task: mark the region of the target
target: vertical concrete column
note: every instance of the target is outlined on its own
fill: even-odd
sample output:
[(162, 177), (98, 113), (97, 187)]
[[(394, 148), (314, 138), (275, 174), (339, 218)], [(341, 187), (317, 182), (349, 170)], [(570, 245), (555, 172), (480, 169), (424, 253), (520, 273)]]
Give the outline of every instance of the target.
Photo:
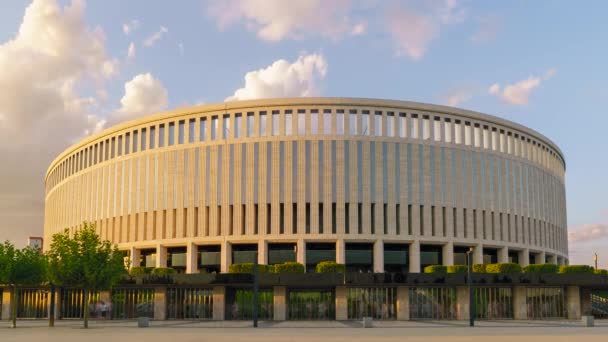
[(140, 265), (140, 251), (139, 249), (135, 247), (131, 247), (130, 250), (130, 267), (139, 267)]
[(154, 320), (166, 320), (166, 287), (158, 287), (154, 289)]
[(483, 244), (478, 244), (474, 247), (473, 256), (473, 264), (483, 264)]
[(273, 286), (273, 300), (274, 316), (274, 320), (278, 320), (282, 321), (287, 319), (287, 286)]
[(347, 263), (346, 262), (345, 257), (345, 241), (342, 239), (338, 239), (336, 242), (336, 263), (343, 264)]
[(191, 242), (187, 244), (186, 266), (186, 273), (198, 273), (198, 246), (196, 245), (192, 242)]
[(410, 319), (409, 302), (409, 287), (403, 286), (398, 286), (397, 289), (397, 295), (396, 310), (397, 320), (405, 321)]
[(553, 264), (559, 265), (557, 257), (558, 256), (554, 255), (555, 254), (549, 256), (549, 262)]
[(0, 319), (3, 320), (9, 320), (10, 318), (11, 296), (12, 291), (13, 293), (13, 288), (4, 288), (2, 294), (2, 298), (1, 315)]
[(501, 247), (503, 248), (499, 248), (497, 254), (498, 254), (498, 258), (497, 258), (499, 263), (507, 263), (509, 262), (509, 258), (508, 254), (509, 252), (508, 247)]
[(222, 241), (221, 245), (220, 258), (221, 266), (220, 264), (220, 269), (221, 273), (227, 273), (229, 270), (229, 265), (232, 264), (232, 247), (230, 243), (226, 241)]
[(546, 255), (544, 251), (540, 252), (539, 252), (536, 257), (538, 258), (537, 263), (542, 264), (546, 263)]
[(414, 240), (409, 246), (409, 269), (410, 273), (420, 273), (420, 243), (418, 240)]
[(297, 244), (296, 262), (303, 264), (305, 267), (306, 265), (306, 244), (304, 240), (302, 239), (298, 239)]
[(268, 264), (268, 255), (267, 251), (268, 247), (268, 242), (265, 240), (260, 240), (258, 243), (258, 263), (260, 264), (264, 264), (264, 265)]
[(469, 301), (470, 295), (468, 286), (456, 286), (456, 302), (457, 320), (469, 320)]
[(213, 289), (213, 320), (225, 320), (225, 304), (226, 290), (225, 286), (214, 286)]
[(443, 261), (442, 259), (443, 265), (447, 266), (454, 265), (454, 249), (453, 242), (450, 241), (443, 245), (442, 249)]
[(383, 273), (384, 271), (384, 244), (382, 240), (378, 240), (374, 243), (373, 250), (373, 269), (375, 273)]
[(156, 267), (158, 268), (167, 267), (167, 248), (163, 246), (160, 244), (158, 244), (156, 250)]
[(335, 320), (348, 320), (347, 301), (347, 290), (346, 286), (337, 286), (335, 293), (335, 311), (336, 315)]
[(529, 255), (529, 249), (524, 249), (520, 251), (519, 252), (519, 262), (522, 267), (528, 266), (530, 264)]
[(587, 288), (580, 288), (580, 312), (582, 316), (588, 316), (592, 315), (591, 291), (591, 290)]
[(581, 290), (579, 286), (567, 286), (566, 289), (567, 311), (567, 318), (573, 320), (577, 320), (581, 318)]
[(528, 319), (527, 306), (527, 295), (525, 286), (516, 286), (512, 288), (513, 294), (513, 311), (515, 320), (524, 320)]

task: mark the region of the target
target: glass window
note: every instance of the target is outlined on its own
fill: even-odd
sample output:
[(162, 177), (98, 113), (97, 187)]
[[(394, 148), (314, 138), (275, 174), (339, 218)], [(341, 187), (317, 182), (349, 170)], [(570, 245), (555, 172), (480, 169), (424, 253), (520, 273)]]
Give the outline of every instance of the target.
[(439, 117), (435, 117), (434, 122), (433, 133), (434, 141), (439, 142), (441, 141), (441, 122)]
[(452, 142), (451, 120), (446, 118), (444, 122), (444, 128), (445, 142), (450, 143)]
[(396, 136), (395, 135), (395, 120), (394, 113), (392, 112), (387, 112), (387, 125), (386, 123), (387, 129), (387, 136), (392, 137)]
[(217, 139), (218, 121), (218, 117), (216, 116), (212, 116), (211, 121), (211, 139), (212, 141)]
[(370, 135), (370, 118), (369, 111), (365, 110), (363, 111), (362, 112), (362, 123), (361, 127), (362, 135)]
[(345, 119), (344, 110), (340, 109), (338, 109), (336, 115), (336, 134), (341, 135), (345, 134), (344, 133), (344, 124), (345, 126), (344, 119)]
[(312, 109), (314, 110), (311, 110), (310, 118), (310, 122), (311, 134), (318, 134), (319, 122), (319, 117), (318, 110), (316, 109)]
[(430, 120), (428, 116), (423, 116), (422, 123), (422, 139), (425, 140), (429, 140), (430, 138), (430, 128), (431, 130), (430, 124)]
[(324, 120), (323, 124), (324, 130), (324, 134), (330, 135), (332, 132), (332, 117), (331, 110), (329, 109), (325, 109), (324, 112)]
[(196, 119), (190, 119), (189, 122), (189, 128), (188, 130), (189, 134), (188, 141), (189, 143), (193, 143), (195, 140), (195, 127)]
[(279, 135), (280, 133), (280, 112), (275, 110), (276, 111), (272, 111), (272, 135), (275, 136)]
[(497, 150), (497, 132), (495, 128), (492, 128), (491, 141), (492, 146), (492, 150), (495, 151)]
[[(114, 158), (115, 156), (115, 148), (116, 142), (115, 137), (112, 137), (111, 142), (110, 154), (111, 158)], [(82, 156), (80, 152), (78, 159), (80, 160)], [(78, 169), (80, 170), (81, 166), (82, 167), (81, 163), (78, 164), (80, 164)]]
[(375, 136), (381, 136), (383, 135), (382, 128), (382, 112), (380, 111), (376, 111), (374, 117), (374, 130)]
[(222, 133), (222, 137), (223, 139), (227, 139), (229, 138), (230, 130), (230, 114), (225, 114), (224, 113), (222, 122), (223, 124)]
[(133, 153), (137, 152), (138, 150), (138, 131), (134, 131), (133, 134), (133, 138), (132, 147)]
[[(122, 155), (123, 145), (123, 136), (121, 135), (119, 136), (118, 137), (118, 142), (117, 155), (120, 157)], [(87, 158), (87, 152), (85, 149), (85, 161)], [(86, 168), (86, 165), (85, 166)]]
[(456, 119), (455, 124), (455, 143), (458, 144), (462, 144), (462, 128), (461, 130), (462, 125), (460, 121)]
[(399, 113), (398, 120), (399, 120), (398, 125), (398, 136), (402, 138), (405, 138), (407, 135), (407, 118), (406, 113)]
[(474, 146), (477, 147), (481, 147), (481, 140), (480, 136), (481, 136), (480, 132), (481, 130), (479, 126), (479, 124), (475, 124), (474, 129)]
[(206, 117), (201, 117), (199, 121), (199, 126), (200, 124), (199, 131), (200, 129), (199, 136), (199, 140), (202, 141), (206, 141), (207, 137), (207, 133), (206, 135), (207, 129), (207, 122)]
[(146, 149), (146, 136), (147, 131), (146, 128), (142, 128), (141, 133), (141, 151), (145, 151)]
[(500, 142), (499, 140), (500, 146), (500, 152), (504, 153), (505, 151), (505, 136), (504, 131), (501, 130), (500, 133)]
[(174, 122), (170, 122), (168, 128), (168, 146), (171, 146), (175, 144), (174, 138), (175, 132)]
[(285, 113), (284, 126), (285, 124), (285, 135), (292, 135), (293, 131), (293, 117), (292, 110), (286, 110)]
[(490, 133), (488, 127), (489, 126), (484, 126), (483, 129), (483, 148), (488, 149), (490, 148)]
[(156, 138), (155, 136), (156, 128), (155, 126), (151, 126), (150, 129), (150, 136), (149, 143), (150, 147), (148, 148), (152, 149), (155, 148), (155, 142)]
[(165, 124), (160, 124), (159, 127), (159, 137), (158, 146), (160, 147), (164, 147), (165, 141)]
[(233, 133), (235, 138), (239, 138), (241, 137), (242, 129), (242, 114), (240, 113), (236, 113), (235, 116), (235, 120), (234, 131)]
[(415, 114), (413, 114), (410, 119), (410, 132), (409, 137), (413, 139), (418, 139), (419, 137), (419, 131), (418, 133), (419, 127), (418, 116)]
[(260, 112), (259, 117), (260, 122), (259, 123), (259, 136), (265, 136), (267, 133), (267, 114), (265, 111), (261, 111), (263, 112)]
[(305, 135), (306, 133), (306, 115), (305, 110), (301, 109), (299, 109), (298, 112), (298, 134), (301, 135)]
[(185, 140), (185, 122), (184, 120), (180, 120), (178, 123), (178, 144), (184, 144)]
[(129, 154), (130, 153), (130, 149), (131, 137), (130, 133), (126, 133), (125, 138), (125, 155)]
[(470, 122), (465, 122), (464, 130), (465, 128), (464, 135), (465, 145), (470, 146), (472, 142), (471, 141), (471, 127)]
[(252, 137), (254, 133), (254, 113), (252, 112), (248, 112), (247, 115), (247, 120), (246, 125), (247, 123), (246, 132), (246, 136), (248, 137)]
[(349, 117), (349, 134), (352, 135), (356, 135), (358, 134), (357, 125), (357, 111), (355, 110), (350, 110)]

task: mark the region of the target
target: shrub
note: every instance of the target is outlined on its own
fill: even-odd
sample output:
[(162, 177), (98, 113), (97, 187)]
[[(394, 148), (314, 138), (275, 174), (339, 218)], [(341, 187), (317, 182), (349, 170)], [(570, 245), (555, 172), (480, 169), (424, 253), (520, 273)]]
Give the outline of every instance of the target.
[(473, 272), (476, 273), (486, 273), (486, 265), (484, 264), (473, 264)]
[(443, 274), (447, 273), (447, 267), (443, 265), (429, 265), (431, 266), (426, 266), (424, 269), (424, 273), (439, 273)]
[(608, 275), (608, 270), (604, 269), (598, 269), (593, 271), (595, 272), (593, 273), (603, 275)]
[(162, 276), (176, 273), (175, 269), (174, 269), (170, 267), (161, 267), (159, 268), (153, 268), (151, 272), (151, 274), (156, 275), (160, 275)]
[(339, 264), (333, 261), (325, 261), (318, 263), (316, 266), (316, 272), (321, 273), (344, 273), (346, 272), (346, 268), (344, 264)]
[(558, 265), (552, 264), (532, 264), (525, 266), (523, 269), (524, 273), (557, 273), (559, 269)]
[(133, 276), (138, 275), (150, 274), (154, 268), (150, 267), (147, 267), (140, 266), (136, 267), (132, 267), (129, 271), (129, 274)]
[(274, 269), (273, 272), (276, 273), (304, 273), (305, 269), (304, 265), (296, 262), (286, 262), (282, 264), (278, 264), (274, 265)]
[[(234, 264), (229, 265), (229, 273), (253, 273), (254, 268), (254, 264), (252, 263), (238, 263)], [(258, 273), (267, 273), (272, 272), (273, 268), (274, 269), (272, 265), (258, 264)]]
[(563, 265), (565, 266), (560, 266), (559, 271), (559, 273), (567, 274), (568, 273), (584, 273), (593, 274), (595, 270), (592, 266), (586, 265)]
[(447, 266), (447, 273), (466, 273), (468, 272), (468, 268), (467, 265), (450, 265), (452, 266)]
[(523, 270), (522, 269), (520, 265), (516, 263), (498, 263), (494, 264), (490, 264), (486, 265), (486, 267), (485, 271), (488, 273), (519, 273)]

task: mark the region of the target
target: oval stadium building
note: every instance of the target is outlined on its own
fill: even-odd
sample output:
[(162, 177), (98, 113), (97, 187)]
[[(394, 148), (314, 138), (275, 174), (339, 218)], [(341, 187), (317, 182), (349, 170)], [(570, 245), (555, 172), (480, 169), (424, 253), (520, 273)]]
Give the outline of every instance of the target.
[(345, 264), (350, 272), (421, 272), (425, 266), (436, 264), (466, 264), (466, 252), (473, 247), (473, 263), (515, 262), (524, 265), (535, 263), (568, 264), (565, 191), (565, 160), (559, 148), (540, 133), (498, 117), (450, 107), (402, 101), (349, 98), (285, 98), (221, 103), (174, 110), (122, 123), (89, 137), (68, 148), (52, 162), (46, 175), (44, 242), (48, 249), (52, 235), (65, 229), (76, 230), (86, 221), (94, 223), (100, 235), (129, 253), (134, 266), (171, 267), (183, 272), (227, 272), (230, 264), (257, 261), (267, 265), (297, 260), (312, 271), (319, 261), (332, 260)]

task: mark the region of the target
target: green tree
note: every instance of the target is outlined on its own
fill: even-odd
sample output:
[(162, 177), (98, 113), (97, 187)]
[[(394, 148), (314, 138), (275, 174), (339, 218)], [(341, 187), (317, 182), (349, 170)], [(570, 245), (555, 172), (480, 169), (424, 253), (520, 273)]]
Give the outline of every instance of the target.
[(117, 283), (126, 272), (123, 255), (120, 251), (107, 240), (102, 241), (95, 230), (95, 225), (84, 222), (83, 227), (70, 236), (69, 230), (54, 235), (51, 244), (48, 254), (48, 275), (51, 283), (61, 286), (76, 286), (84, 289), (84, 327), (88, 328), (90, 292), (109, 289)]
[(38, 285), (45, 281), (46, 259), (40, 250), (29, 247), (21, 249), (16, 248), (10, 242), (6, 241), (0, 245), (0, 283), (7, 285), (12, 287), (10, 305), (11, 327), (16, 328), (17, 305), (19, 294), (18, 288), (21, 286), (27, 286)]

